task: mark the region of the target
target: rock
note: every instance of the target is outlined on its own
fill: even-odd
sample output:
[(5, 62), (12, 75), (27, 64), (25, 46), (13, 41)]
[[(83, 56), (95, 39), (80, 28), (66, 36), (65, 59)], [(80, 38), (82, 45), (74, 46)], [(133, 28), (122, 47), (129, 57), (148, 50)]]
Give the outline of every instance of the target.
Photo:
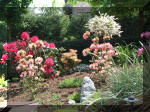
[(92, 96), (96, 91), (96, 89), (92, 80), (88, 77), (84, 77), (83, 79), (81, 91), (80, 103), (81, 103)]
[(7, 100), (2, 100), (4, 101), (0, 101), (0, 108), (5, 108), (7, 105)]
[(75, 100), (69, 99), (68, 104), (75, 104), (76, 103)]

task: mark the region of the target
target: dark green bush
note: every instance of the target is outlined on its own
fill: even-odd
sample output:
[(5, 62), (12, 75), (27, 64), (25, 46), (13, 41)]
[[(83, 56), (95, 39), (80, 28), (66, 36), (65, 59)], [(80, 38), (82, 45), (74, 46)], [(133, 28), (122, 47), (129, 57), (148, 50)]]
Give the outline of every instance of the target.
[(0, 22), (0, 41), (2, 42), (6, 42), (7, 40), (7, 28), (5, 23), (1, 21)]

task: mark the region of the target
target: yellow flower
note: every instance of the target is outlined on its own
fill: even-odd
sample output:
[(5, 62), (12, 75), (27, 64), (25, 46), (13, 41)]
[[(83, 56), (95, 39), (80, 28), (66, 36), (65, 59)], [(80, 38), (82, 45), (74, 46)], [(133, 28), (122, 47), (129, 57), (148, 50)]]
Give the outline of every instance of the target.
[(0, 84), (2, 84), (5, 80), (4, 73), (0, 78)]

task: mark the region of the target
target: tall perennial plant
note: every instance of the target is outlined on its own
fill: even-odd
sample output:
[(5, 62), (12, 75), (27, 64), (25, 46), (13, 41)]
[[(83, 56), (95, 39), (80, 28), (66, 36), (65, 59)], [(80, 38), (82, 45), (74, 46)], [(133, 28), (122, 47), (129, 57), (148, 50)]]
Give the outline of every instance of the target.
[[(112, 57), (116, 55), (118, 55), (117, 54), (113, 48), (112, 44), (111, 44), (107, 41), (111, 39), (109, 38), (113, 38), (111, 37), (115, 35), (121, 36), (120, 35), (122, 31), (120, 31), (121, 27), (115, 20), (118, 19), (113, 16), (110, 16), (106, 14), (100, 14), (100, 16), (96, 16), (88, 21), (87, 27), (89, 28), (89, 31), (86, 31), (83, 35), (83, 37), (85, 40), (88, 39), (91, 34), (92, 34), (96, 37), (92, 38), (92, 43), (89, 48), (87, 48), (83, 50), (83, 54), (84, 56), (91, 55), (92, 57), (91, 63), (89, 67), (90, 69), (94, 70), (94, 73), (99, 74), (100, 77), (102, 81), (105, 81), (106, 75), (106, 73), (110, 73), (110, 70), (112, 70), (113, 61)], [(99, 38), (103, 38), (104, 43), (99, 43)]]

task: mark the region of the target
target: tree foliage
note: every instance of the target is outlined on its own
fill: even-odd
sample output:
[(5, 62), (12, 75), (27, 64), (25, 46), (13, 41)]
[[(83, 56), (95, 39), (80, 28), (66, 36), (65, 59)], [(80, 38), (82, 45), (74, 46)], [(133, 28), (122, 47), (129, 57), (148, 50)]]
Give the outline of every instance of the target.
[(13, 25), (20, 22), (21, 20), (22, 14), (26, 13), (27, 12), (27, 8), (32, 1), (33, 0), (0, 0), (0, 20), (5, 22), (6, 23), (8, 28), (8, 32), (9, 40), (11, 40), (11, 32)]

